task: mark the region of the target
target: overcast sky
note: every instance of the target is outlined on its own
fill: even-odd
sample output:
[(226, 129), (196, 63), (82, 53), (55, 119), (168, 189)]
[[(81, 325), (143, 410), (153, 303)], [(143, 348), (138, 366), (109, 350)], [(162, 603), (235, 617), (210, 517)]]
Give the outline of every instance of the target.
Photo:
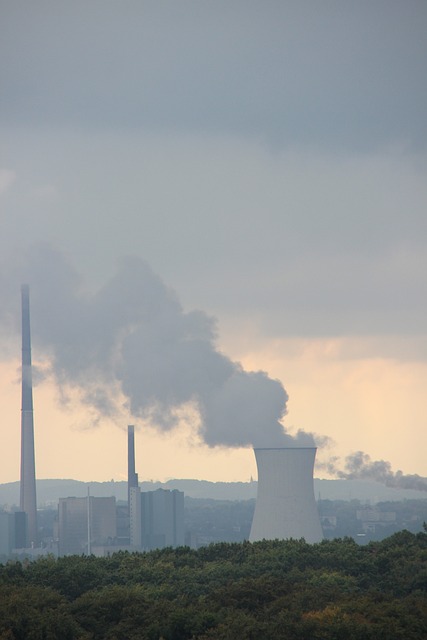
[[(148, 399), (155, 397), (157, 410), (149, 414), (160, 430), (139, 435), (157, 454), (140, 460), (152, 477), (195, 475), (215, 479), (246, 479), (254, 470), (250, 451), (213, 451), (198, 441), (246, 446), (256, 440), (255, 407), (270, 403), (265, 420), (275, 426), (283, 413), (285, 429), (327, 436), (335, 441), (317, 457), (343, 456), (360, 449), (409, 473), (427, 474), (425, 455), (427, 360), (427, 43), (427, 5), (423, 0), (315, 1), (84, 1), (0, 1), (0, 355), (8, 424), (15, 419), (16, 437), (2, 432), (14, 455), (0, 482), (19, 477), (19, 388), (16, 369), (19, 358), (19, 283), (29, 281), (32, 294), (33, 357), (46, 377), (35, 389), (38, 475), (104, 479), (125, 474), (125, 458), (112, 467), (121, 432), (109, 423), (147, 422)], [(174, 331), (154, 314), (150, 330), (137, 326), (147, 308), (132, 303), (133, 292), (148, 296), (139, 279), (143, 278), (164, 318), (173, 318)], [(180, 404), (190, 403), (197, 397), (206, 420), (197, 437), (176, 413)], [(237, 441), (220, 416), (234, 416), (229, 398), (235, 392), (242, 422), (255, 418), (244, 438), (241, 424)], [(57, 432), (70, 449), (68, 468), (54, 463)], [(88, 462), (101, 439), (106, 449), (104, 462)], [(87, 461), (74, 471), (78, 447), (87, 449)], [(174, 365), (175, 375), (161, 391), (158, 383)], [(156, 375), (134, 368), (137, 354)], [(260, 401), (249, 402), (255, 382), (261, 382)], [(207, 424), (222, 423), (224, 432), (214, 437)], [(182, 447), (182, 468), (174, 461), (173, 447)], [(173, 333), (173, 360), (165, 345)], [(196, 362), (194, 377), (181, 375)], [(98, 382), (88, 393), (89, 376)], [(98, 357), (104, 347), (111, 359)], [(165, 428), (160, 414), (171, 417)], [(114, 411), (105, 407), (114, 396)], [(213, 379), (214, 396), (206, 390)]]

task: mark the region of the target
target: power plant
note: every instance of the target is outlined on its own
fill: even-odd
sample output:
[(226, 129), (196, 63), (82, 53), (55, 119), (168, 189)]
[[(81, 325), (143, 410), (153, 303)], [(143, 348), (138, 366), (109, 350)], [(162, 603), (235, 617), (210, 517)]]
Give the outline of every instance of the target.
[(286, 539), (291, 538), (298, 539), (303, 538), (309, 543), (315, 543), (322, 540), (323, 535), (314, 495), (313, 480), (313, 471), (316, 452), (315, 446), (305, 448), (258, 448), (254, 449), (258, 471), (258, 491), (254, 515), (249, 540), (253, 542), (265, 539)]
[(25, 512), (27, 520), (26, 546), (36, 545), (38, 540), (36, 489), (35, 462), (33, 409), (32, 376), (29, 296), (29, 285), (21, 285), (22, 334), (22, 392), (21, 415), (21, 462), (20, 485), (20, 505), (21, 511)]
[[(264, 539), (304, 538), (309, 543), (319, 542), (323, 536), (313, 490), (313, 471), (316, 447), (290, 447), (286, 448), (254, 448), (258, 472), (258, 492), (249, 540), (253, 542)], [(159, 489), (155, 491), (141, 492), (135, 467), (135, 431), (133, 425), (128, 425), (128, 518), (131, 547), (135, 549), (150, 549), (168, 545), (175, 546), (184, 544), (184, 496), (182, 492)], [(20, 508), (26, 523), (25, 547), (36, 546), (38, 542), (32, 379), (29, 288), (27, 284), (21, 286), (22, 322), (22, 394)], [(82, 532), (84, 528), (84, 504), (89, 504), (89, 499), (61, 499), (60, 508), (61, 551), (65, 553), (82, 549)], [(76, 528), (79, 517), (79, 534), (73, 542), (74, 547), (66, 542), (72, 528)], [(99, 541), (115, 538), (114, 528), (111, 524), (107, 535), (98, 535)], [(100, 507), (99, 517), (105, 518), (104, 509)], [(108, 523), (112, 523), (113, 519), (110, 512), (114, 507), (109, 510)], [(93, 499), (92, 503), (101, 504), (102, 499)]]
[[(200, 480), (169, 480), (165, 483), (150, 481), (139, 483), (135, 462), (135, 426), (127, 425), (127, 482), (101, 488), (94, 482), (92, 496), (87, 486), (87, 497), (82, 496), (82, 490), (61, 480), (61, 492), (47, 499), (44, 486), (40, 486), (41, 508), (37, 516), (30, 313), (30, 292), (27, 283), (21, 286), (22, 356), (20, 509), (16, 508), (18, 494), (0, 506), (0, 557), (18, 554), (33, 558), (50, 553), (64, 555), (71, 553), (108, 554), (122, 549), (134, 552), (187, 544), (194, 548), (215, 542), (248, 540), (252, 542), (264, 540), (304, 539), (308, 543), (319, 543), (323, 538), (322, 525), (326, 537), (330, 538), (335, 531), (339, 535), (347, 535), (347, 521), (343, 525), (338, 514), (331, 513), (328, 504), (321, 505), (321, 525), (314, 494), (313, 468), (317, 449), (313, 446), (256, 447), (254, 451), (258, 472), (257, 500), (254, 509), (255, 482), (246, 483), (243, 494), (221, 494), (224, 488), (206, 489)], [(358, 510), (354, 517), (354, 533), (362, 543), (367, 535), (377, 536), (386, 523), (396, 523), (396, 513)], [(247, 500), (238, 513), (227, 507), (227, 517), (217, 517), (216, 507), (208, 513), (192, 502), (192, 498), (206, 497), (206, 490), (214, 500)], [(270, 445), (273, 441), (268, 432), (268, 416), (255, 398), (254, 404), (256, 408), (254, 437), (259, 443), (261, 434)], [(251, 433), (247, 411), (247, 394), (236, 396), (238, 406), (233, 406), (233, 416), (240, 412), (244, 417), (244, 425), (248, 427), (244, 442), (248, 443)], [(369, 457), (360, 452), (351, 457), (355, 470), (362, 463), (369, 469)], [(228, 413), (224, 422), (216, 415), (218, 427), (234, 426)], [(298, 443), (284, 434), (281, 442)], [(58, 510), (52, 509), (52, 502), (59, 502)], [(388, 477), (395, 477), (386, 466)], [(201, 483), (196, 489), (192, 483)]]
[(185, 542), (184, 527), (184, 493), (177, 490), (170, 491), (159, 488), (155, 491), (148, 491), (142, 492), (138, 483), (138, 475), (135, 471), (135, 452), (134, 425), (128, 425), (128, 495), (129, 535), (131, 548), (148, 550), (170, 546), (183, 546)]

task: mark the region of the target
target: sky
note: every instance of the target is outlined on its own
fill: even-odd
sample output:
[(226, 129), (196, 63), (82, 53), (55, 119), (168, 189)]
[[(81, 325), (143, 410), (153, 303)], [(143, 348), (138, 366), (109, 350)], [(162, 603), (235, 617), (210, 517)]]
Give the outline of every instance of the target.
[(356, 470), (427, 476), (425, 389), (427, 385), (427, 42), (427, 4), (423, 1), (353, 1), (154, 0), (0, 1), (0, 313), (1, 449), (8, 452), (0, 468), (0, 483), (19, 479), (20, 435), (20, 284), (30, 284), (37, 476), (45, 478), (66, 477), (84, 480), (126, 479), (126, 426), (136, 424), (136, 464), (140, 479), (194, 478), (231, 481), (257, 477), (252, 446), (317, 446), (317, 477), (348, 476)]

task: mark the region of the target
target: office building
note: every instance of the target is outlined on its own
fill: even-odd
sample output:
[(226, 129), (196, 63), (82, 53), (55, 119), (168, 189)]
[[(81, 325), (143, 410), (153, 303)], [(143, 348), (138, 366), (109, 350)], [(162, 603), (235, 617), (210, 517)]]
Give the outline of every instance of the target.
[(184, 493), (180, 491), (159, 489), (155, 491), (143, 492), (138, 488), (131, 488), (130, 503), (130, 542), (132, 547), (136, 549), (149, 550), (167, 547), (184, 546)]
[(97, 497), (90, 496), (82, 498), (71, 497), (65, 498), (60, 498), (59, 503), (58, 523), (59, 541), (59, 555), (84, 554), (91, 554), (91, 546), (109, 546), (115, 541), (117, 533), (116, 520), (116, 499), (112, 497)]

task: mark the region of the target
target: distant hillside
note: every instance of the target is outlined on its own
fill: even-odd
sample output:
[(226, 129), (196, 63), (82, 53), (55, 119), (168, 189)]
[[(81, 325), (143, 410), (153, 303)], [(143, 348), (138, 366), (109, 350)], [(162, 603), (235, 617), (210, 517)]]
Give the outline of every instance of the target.
[[(384, 501), (399, 501), (407, 499), (427, 499), (427, 493), (413, 490), (395, 489), (373, 482), (350, 480), (336, 480), (314, 479), (315, 499), (348, 500), (356, 499), (373, 503)], [(173, 489), (178, 489), (184, 492), (186, 496), (194, 498), (207, 498), (219, 500), (248, 500), (256, 497), (257, 489), (257, 482), (211, 482), (202, 480), (182, 479), (175, 479), (164, 483), (156, 482), (140, 482), (142, 491), (154, 490), (158, 488)], [(42, 479), (37, 481), (37, 497), (39, 506), (56, 505), (60, 497), (83, 497), (87, 495), (87, 489), (89, 485), (91, 495), (99, 497), (115, 496), (117, 500), (127, 500), (127, 485), (126, 481), (93, 482), (87, 483), (70, 479)], [(0, 484), (0, 506), (10, 506), (19, 504), (19, 482)]]

